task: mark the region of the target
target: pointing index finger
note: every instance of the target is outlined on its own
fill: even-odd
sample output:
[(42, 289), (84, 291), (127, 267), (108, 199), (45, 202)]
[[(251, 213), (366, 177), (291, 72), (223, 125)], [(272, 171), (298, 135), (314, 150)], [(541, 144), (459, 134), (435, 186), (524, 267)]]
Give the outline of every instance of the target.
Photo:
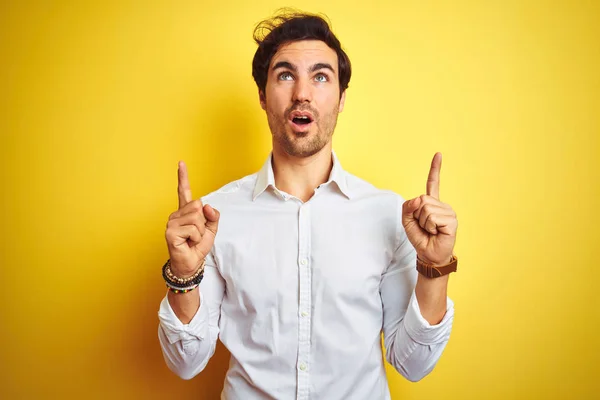
[(440, 173), (442, 160), (442, 154), (438, 151), (434, 156), (431, 165), (427, 181), (426, 190), (427, 195), (429, 195), (439, 200)]
[(178, 167), (178, 191), (179, 205), (179, 209), (183, 208), (186, 204), (192, 201), (192, 194), (191, 189), (189, 183), (186, 163), (180, 160)]

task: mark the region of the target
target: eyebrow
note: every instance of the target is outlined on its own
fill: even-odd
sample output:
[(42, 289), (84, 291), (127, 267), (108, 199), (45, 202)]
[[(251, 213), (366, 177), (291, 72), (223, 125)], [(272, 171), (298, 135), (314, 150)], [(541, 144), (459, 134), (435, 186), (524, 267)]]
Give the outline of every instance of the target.
[(314, 64), (310, 69), (309, 72), (314, 72), (321, 69), (328, 69), (333, 73), (335, 74), (335, 72), (332, 66), (328, 63), (316, 63), (318, 64)]
[(291, 70), (295, 72), (297, 71), (297, 67), (286, 61), (280, 61), (273, 65), (272, 71), (280, 68), (286, 68)]
[[(333, 73), (335, 74), (335, 71), (332, 66), (328, 63), (316, 63), (309, 68), (309, 73), (311, 73), (317, 71), (321, 69), (328, 69)], [(281, 68), (286, 68), (291, 70), (295, 72), (299, 71), (298, 70), (296, 66), (286, 61), (280, 61), (273, 65), (272, 71)]]

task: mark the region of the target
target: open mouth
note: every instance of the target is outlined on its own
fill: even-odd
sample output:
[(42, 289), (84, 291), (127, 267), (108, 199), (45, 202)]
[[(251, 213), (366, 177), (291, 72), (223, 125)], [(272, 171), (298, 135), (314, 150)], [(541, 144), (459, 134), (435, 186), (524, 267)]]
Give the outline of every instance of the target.
[(302, 112), (294, 111), (290, 116), (290, 121), (294, 129), (301, 131), (307, 130), (310, 125), (314, 120), (311, 114), (307, 112)]
[(306, 116), (298, 116), (300, 117), (296, 117), (292, 118), (292, 122), (299, 125), (307, 125), (311, 123), (312, 121), (312, 119), (310, 117)]

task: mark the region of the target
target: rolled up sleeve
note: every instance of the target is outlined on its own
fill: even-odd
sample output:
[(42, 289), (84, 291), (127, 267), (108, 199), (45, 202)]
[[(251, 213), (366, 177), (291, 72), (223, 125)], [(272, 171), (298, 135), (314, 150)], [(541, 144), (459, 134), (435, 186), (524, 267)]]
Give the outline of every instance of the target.
[(158, 336), (164, 358), (168, 367), (179, 376), (184, 379), (191, 379), (203, 370), (214, 353), (219, 332), (219, 325), (220, 309), (223, 296), (224, 284), (222, 278), (214, 266), (209, 266), (208, 257), (203, 280), (198, 290), (194, 292), (200, 296), (200, 306), (193, 318), (188, 324), (183, 324), (176, 315), (170, 305), (166, 295), (161, 302), (158, 314), (159, 319)]
[[(384, 342), (386, 350), (386, 359), (399, 373), (407, 379), (414, 382), (420, 380), (432, 371), (439, 359), (449, 340), (453, 322), (454, 312), (454, 302), (448, 298), (446, 312), (442, 320), (437, 325), (432, 325), (422, 316), (416, 296), (415, 289), (417, 279), (416, 262), (416, 252), (407, 237), (400, 221), (398, 221), (399, 226), (397, 239), (398, 245), (394, 253), (392, 261), (382, 276), (380, 287), (384, 319), (383, 324)], [(400, 199), (399, 212), (399, 219), (401, 214), (402, 199)]]

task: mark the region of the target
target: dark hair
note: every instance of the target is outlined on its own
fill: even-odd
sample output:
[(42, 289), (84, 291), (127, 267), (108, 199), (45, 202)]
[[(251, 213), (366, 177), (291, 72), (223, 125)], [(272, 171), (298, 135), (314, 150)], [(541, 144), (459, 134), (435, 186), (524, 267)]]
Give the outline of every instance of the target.
[(304, 40), (321, 40), (337, 53), (338, 59), (338, 68), (340, 95), (347, 89), (351, 75), (351, 64), (349, 58), (342, 48), (340, 42), (331, 30), (329, 23), (322, 16), (288, 9), (283, 9), (271, 18), (260, 22), (255, 28), (253, 37), (258, 46), (252, 62), (252, 75), (260, 91), (265, 92), (268, 74), (268, 69), (273, 56), (282, 45), (292, 42)]

